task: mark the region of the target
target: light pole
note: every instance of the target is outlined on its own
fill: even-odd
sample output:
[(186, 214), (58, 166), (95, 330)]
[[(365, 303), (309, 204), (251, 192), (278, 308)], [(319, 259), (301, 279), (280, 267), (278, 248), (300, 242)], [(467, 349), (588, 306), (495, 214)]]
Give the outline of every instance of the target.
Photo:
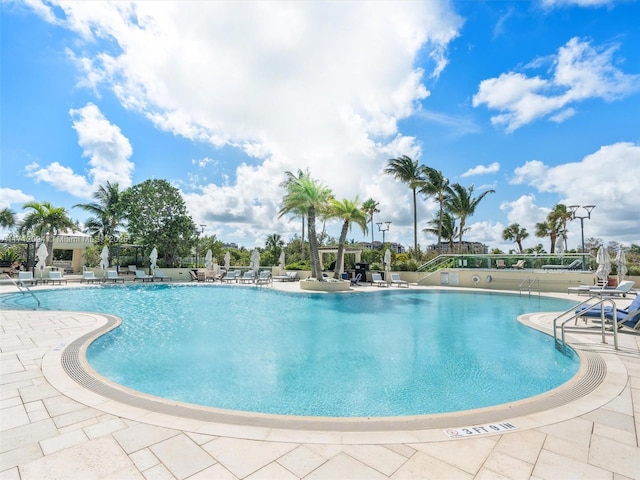
[(196, 270), (198, 267), (198, 252), (200, 237), (203, 233), (206, 226), (205, 224), (200, 224), (200, 232), (197, 232), (198, 236), (198, 238), (196, 248), (196, 260), (195, 264)]
[[(377, 225), (380, 232), (382, 232), (383, 239), (382, 244), (384, 247), (385, 241), (385, 232), (389, 230), (391, 222), (390, 221), (386, 221), (386, 222), (376, 222)], [(387, 226), (386, 227), (382, 228), (383, 223)]]
[[(580, 219), (581, 226), (582, 256), (582, 269), (585, 270), (586, 268), (585, 263), (585, 259), (584, 226), (584, 219), (590, 219), (591, 212), (595, 207), (595, 205), (588, 205), (584, 206), (576, 205), (572, 205), (567, 207), (571, 213), (571, 221), (577, 218)], [(576, 211), (577, 212), (580, 208), (584, 209), (588, 213), (585, 215), (577, 215)]]

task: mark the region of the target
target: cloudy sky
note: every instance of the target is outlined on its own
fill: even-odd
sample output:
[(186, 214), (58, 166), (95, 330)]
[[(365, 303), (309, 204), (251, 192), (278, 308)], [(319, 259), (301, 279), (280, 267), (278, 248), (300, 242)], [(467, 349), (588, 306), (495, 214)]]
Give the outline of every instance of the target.
[[(168, 180), (182, 192), (194, 221), (223, 241), (262, 246), (268, 234), (279, 233), (287, 240), (300, 231), (298, 220), (278, 217), (285, 171), (308, 170), (340, 198), (373, 198), (381, 203), (375, 220), (392, 222), (385, 239), (412, 245), (411, 190), (382, 173), (388, 159), (405, 154), (443, 172), (447, 178), (480, 192), (489, 188), (497, 190), (481, 203), (464, 238), (507, 250), (516, 246), (502, 241), (503, 228), (516, 221), (531, 231), (524, 247), (549, 242), (534, 236), (534, 227), (556, 203), (597, 206), (585, 224), (585, 236), (640, 244), (640, 38), (638, 1), (588, 0), (365, 2), (60, 2), (3, 2), (1, 20), (2, 88), (0, 205), (22, 215), (24, 202), (34, 200), (66, 207), (71, 217), (83, 221), (87, 214), (72, 205), (89, 201), (93, 192), (108, 180), (124, 188), (154, 177)], [(438, 212), (435, 202), (421, 198), (418, 213), (420, 230)], [(569, 224), (569, 249), (580, 244), (580, 223)], [(424, 248), (437, 239), (421, 232), (418, 240)], [(371, 239), (354, 228), (349, 239)], [(329, 232), (337, 236), (338, 224), (330, 224)]]

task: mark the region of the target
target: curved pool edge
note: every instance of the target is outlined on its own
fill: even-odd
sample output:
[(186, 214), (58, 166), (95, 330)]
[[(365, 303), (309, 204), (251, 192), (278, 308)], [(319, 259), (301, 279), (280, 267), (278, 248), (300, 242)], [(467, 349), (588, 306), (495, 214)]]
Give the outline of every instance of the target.
[[(105, 379), (92, 370), (84, 356), (87, 347), (94, 339), (117, 326), (120, 320), (116, 317), (104, 314), (69, 312), (55, 312), (59, 314), (84, 315), (95, 322), (92, 326), (70, 337), (43, 357), (42, 370), (48, 382), (63, 394), (85, 405), (110, 414), (148, 424), (199, 433), (255, 440), (294, 442), (345, 444), (375, 444), (447, 441), (452, 439), (444, 433), (444, 429), (493, 423), (509, 423), (518, 428), (514, 431), (530, 429), (576, 417), (600, 407), (615, 398), (627, 384), (627, 373), (623, 363), (614, 355), (595, 351), (592, 345), (580, 344), (569, 337), (569, 342), (580, 356), (581, 366), (577, 374), (569, 381), (553, 390), (534, 397), (498, 406), (452, 413), (400, 417), (352, 418), (297, 417), (225, 410), (182, 403), (139, 393)], [(548, 314), (526, 314), (520, 321), (543, 331), (534, 319)]]

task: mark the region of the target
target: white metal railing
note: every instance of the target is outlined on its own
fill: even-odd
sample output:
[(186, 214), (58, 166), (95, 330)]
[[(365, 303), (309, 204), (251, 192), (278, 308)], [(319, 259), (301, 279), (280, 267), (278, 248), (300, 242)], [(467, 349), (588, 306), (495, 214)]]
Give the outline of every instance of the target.
[[(592, 309), (600, 305), (601, 321), (601, 331), (602, 343), (606, 343), (605, 336), (606, 335), (605, 324), (606, 319), (605, 314), (605, 303), (610, 302), (612, 309), (612, 315), (614, 344), (614, 348), (618, 351), (618, 332), (616, 304), (612, 298), (605, 298), (593, 296), (574, 306), (557, 316), (553, 322), (554, 340), (554, 344), (556, 348), (564, 352), (566, 350), (565, 333), (565, 325), (573, 319), (577, 325), (577, 319), (583, 316), (584, 311), (580, 311), (576, 312), (580, 307), (588, 305), (588, 309)], [(560, 319), (571, 312), (571, 316), (561, 321), (560, 325), (558, 325)], [(558, 338), (558, 328), (560, 328), (560, 338)], [(588, 303), (595, 300), (597, 301), (594, 304)]]
[(519, 285), (520, 295), (524, 290), (528, 291), (528, 294), (531, 295), (532, 290), (536, 290), (540, 296), (540, 282), (538, 277), (533, 277), (526, 276)]
[(20, 280), (19, 279), (17, 283), (9, 274), (4, 274), (9, 281), (23, 294), (25, 294), (25, 289), (36, 301), (39, 308), (40, 305), (40, 301), (24, 282)]

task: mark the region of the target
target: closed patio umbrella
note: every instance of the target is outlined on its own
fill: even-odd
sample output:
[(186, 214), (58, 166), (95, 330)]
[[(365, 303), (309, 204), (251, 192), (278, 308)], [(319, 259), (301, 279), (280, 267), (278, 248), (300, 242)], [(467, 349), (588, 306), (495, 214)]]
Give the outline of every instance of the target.
[(260, 265), (260, 254), (257, 248), (255, 248), (252, 253), (251, 256), (251, 269), (255, 272), (257, 273), (259, 269)]
[(38, 260), (36, 267), (40, 272), (40, 278), (43, 279), (43, 271), (46, 266), (46, 260), (48, 255), (48, 251), (44, 242), (42, 242), (39, 247), (36, 253)]
[(598, 266), (596, 270), (596, 277), (602, 280), (602, 285), (607, 285), (608, 281), (608, 276), (611, 270), (611, 265), (610, 256), (608, 252), (604, 246), (600, 246), (597, 252), (596, 259)]
[(205, 266), (208, 271), (213, 270), (212, 254), (212, 250), (210, 249), (208, 249), (206, 254), (205, 261)]
[(391, 254), (390, 249), (386, 249), (384, 256), (385, 278), (388, 284), (391, 280)]
[(228, 272), (230, 268), (230, 257), (231, 259), (230, 253), (231, 252), (227, 251), (224, 257), (225, 265), (225, 270)]
[(150, 268), (154, 273), (156, 268), (157, 264), (158, 253), (157, 248), (154, 247), (150, 255)]
[(279, 259), (280, 276), (285, 274), (285, 254), (284, 250), (282, 250)]
[(625, 253), (622, 247), (620, 247), (616, 256), (615, 259), (617, 269), (618, 283), (625, 279), (624, 278), (628, 271), (626, 264), (626, 258)]
[(104, 275), (106, 279), (106, 272), (109, 266), (109, 251), (108, 246), (105, 245), (102, 250), (100, 254), (101, 262), (100, 260), (100, 265), (104, 272)]

